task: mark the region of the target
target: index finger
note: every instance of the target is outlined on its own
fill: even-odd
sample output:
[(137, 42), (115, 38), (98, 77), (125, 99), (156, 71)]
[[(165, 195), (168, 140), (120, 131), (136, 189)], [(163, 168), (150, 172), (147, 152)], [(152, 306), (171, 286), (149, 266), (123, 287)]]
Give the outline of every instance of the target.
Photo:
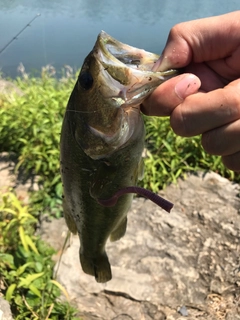
[(160, 70), (161, 71), (173, 68), (181, 68), (187, 66), (192, 61), (198, 63), (205, 61), (212, 61), (226, 58), (225, 67), (235, 72), (237, 67), (240, 72), (240, 61), (236, 67), (236, 60), (233, 55), (233, 51), (238, 51), (239, 47), (239, 29), (240, 11), (236, 11), (231, 13), (219, 16), (201, 19), (178, 24), (171, 29), (166, 46), (159, 61), (154, 65), (154, 71)]

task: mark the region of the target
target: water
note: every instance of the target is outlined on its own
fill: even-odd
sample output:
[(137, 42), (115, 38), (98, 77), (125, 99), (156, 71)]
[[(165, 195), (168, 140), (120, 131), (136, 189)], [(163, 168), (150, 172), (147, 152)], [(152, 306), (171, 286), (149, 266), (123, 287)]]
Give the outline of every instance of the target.
[(129, 44), (152, 52), (161, 53), (171, 27), (177, 23), (184, 21), (221, 14), (240, 9), (239, 0), (217, 0), (213, 1), (207, 0), (185, 0), (181, 1), (167, 0), (163, 1), (158, 0), (69, 0), (0, 0), (0, 28), (1, 32), (0, 43), (0, 51), (37, 13), (42, 14), (0, 55), (0, 68), (5, 75), (15, 77), (17, 73), (17, 67), (21, 61), (24, 65), (27, 72), (40, 69), (47, 64), (52, 64), (58, 71), (65, 65), (69, 65), (75, 68), (80, 68), (85, 57), (92, 48), (99, 32), (103, 30), (119, 40)]

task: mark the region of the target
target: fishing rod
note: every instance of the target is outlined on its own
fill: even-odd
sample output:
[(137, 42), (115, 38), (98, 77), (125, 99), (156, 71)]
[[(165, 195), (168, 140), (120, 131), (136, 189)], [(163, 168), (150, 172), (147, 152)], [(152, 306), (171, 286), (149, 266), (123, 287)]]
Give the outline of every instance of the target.
[(29, 27), (32, 22), (42, 14), (38, 13), (37, 15), (24, 26), (12, 39), (0, 50), (0, 54), (2, 54), (3, 50), (4, 52), (6, 48), (15, 40), (17, 40), (17, 37), (28, 27)]

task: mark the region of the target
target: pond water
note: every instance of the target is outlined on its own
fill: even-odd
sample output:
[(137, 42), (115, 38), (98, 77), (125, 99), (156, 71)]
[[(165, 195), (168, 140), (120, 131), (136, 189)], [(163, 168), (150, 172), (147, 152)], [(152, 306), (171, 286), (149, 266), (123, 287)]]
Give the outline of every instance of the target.
[[(215, 1), (207, 0), (184, 0), (180, 1), (168, 0), (107, 0), (103, 1), (97, 0), (10, 0), (0, 0), (0, 28), (1, 32), (0, 43), (0, 69), (6, 76), (16, 77), (18, 64), (22, 62), (28, 72), (39, 69), (49, 63), (59, 70), (65, 65), (69, 65), (75, 68), (80, 68), (85, 57), (92, 48), (99, 32), (103, 30), (119, 40), (129, 44), (152, 52), (161, 53), (171, 27), (179, 22), (220, 14), (240, 9), (240, 0), (219, 0)], [(40, 14), (5, 50), (1, 51), (38, 13)]]

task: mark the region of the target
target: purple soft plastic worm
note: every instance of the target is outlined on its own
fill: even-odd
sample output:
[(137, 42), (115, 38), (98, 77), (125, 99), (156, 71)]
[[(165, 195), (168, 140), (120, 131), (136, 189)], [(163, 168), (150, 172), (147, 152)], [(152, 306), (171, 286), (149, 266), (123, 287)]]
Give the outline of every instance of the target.
[(146, 189), (140, 187), (134, 186), (130, 186), (121, 189), (116, 192), (111, 198), (107, 199), (97, 199), (98, 203), (102, 205), (107, 207), (111, 207), (115, 205), (116, 204), (119, 197), (125, 194), (130, 193), (136, 193), (147, 198), (159, 206), (163, 209), (168, 212), (170, 212), (173, 206), (173, 203), (172, 203), (158, 195)]

